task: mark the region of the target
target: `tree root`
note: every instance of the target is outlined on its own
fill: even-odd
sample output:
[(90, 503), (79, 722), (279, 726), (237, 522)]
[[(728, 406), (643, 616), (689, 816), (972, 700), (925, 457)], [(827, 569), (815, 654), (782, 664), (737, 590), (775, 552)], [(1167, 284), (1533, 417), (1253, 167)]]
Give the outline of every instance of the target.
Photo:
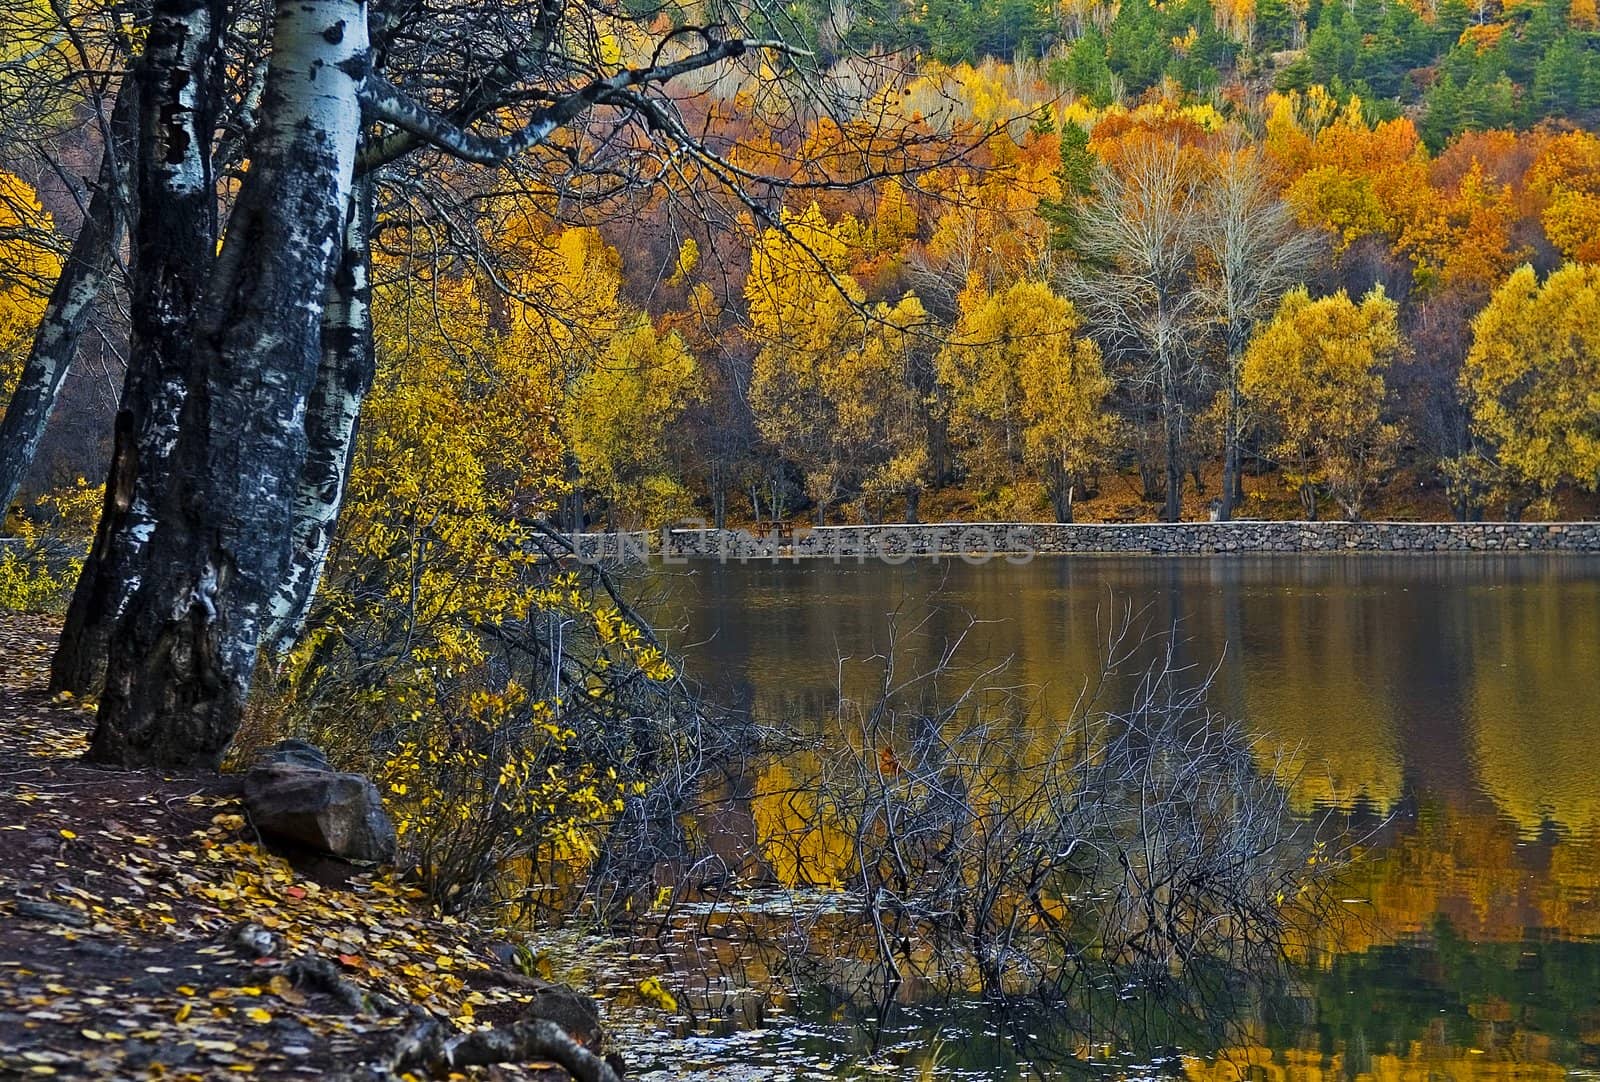
[[(332, 964), (324, 959), (311, 956), (302, 956), (289, 961), (283, 968), (284, 975), (297, 987), (303, 987), (330, 995), (354, 1013), (365, 1013), (369, 1007), (368, 997), (359, 986), (344, 978)], [(379, 1013), (390, 1013), (382, 1009), (386, 1004), (374, 1004), (380, 1008)]]
[(473, 974), (484, 982), (525, 991), (538, 992), (563, 990), (564, 986), (552, 981), (530, 976), (507, 969), (497, 968), (491, 968)]

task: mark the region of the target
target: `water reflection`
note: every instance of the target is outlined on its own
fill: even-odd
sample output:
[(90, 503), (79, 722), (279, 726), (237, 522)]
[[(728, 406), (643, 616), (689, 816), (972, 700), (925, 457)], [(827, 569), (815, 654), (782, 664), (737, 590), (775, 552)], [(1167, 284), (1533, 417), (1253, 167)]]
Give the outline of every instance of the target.
[[(1237, 558), (1078, 558), (990, 564), (692, 566), (654, 572), (655, 612), (714, 695), (763, 717), (820, 718), (839, 710), (839, 696), (865, 698), (891, 649), (903, 667), (927, 666), (960, 639), (959, 658), (974, 671), (1007, 659), (1011, 681), (1030, 690), (1032, 730), (1046, 741), (1102, 666), (1108, 632), (1126, 613), (1151, 634), (1177, 628), (1184, 662), (1215, 671), (1214, 706), (1247, 721), (1260, 736), (1258, 755), (1293, 767), (1297, 809), (1337, 805), (1380, 825), (1372, 850), (1348, 886), (1348, 920), (1327, 932), (1335, 953), (1308, 976), (1307, 1012), (1262, 1018), (1251, 1040), (1220, 1058), (1190, 1058), (1185, 1070), (1193, 1078), (1541, 1078), (1600, 1063), (1600, 780), (1593, 766), (1600, 727), (1600, 559), (1579, 557), (1289, 557)], [(964, 1040), (959, 1058), (974, 1078), (1028, 1073), (1026, 1062)], [(811, 1061), (850, 1055), (848, 1029), (822, 1027), (803, 1031)], [(905, 1047), (927, 1049), (930, 1034), (977, 1033), (946, 1016), (905, 1021)]]
[(1587, 837), (1600, 822), (1600, 780), (1588, 765), (1600, 731), (1600, 560), (1587, 556), (1289, 557), (1040, 559), (1028, 564), (709, 565), (659, 570), (654, 576), (655, 613), (689, 654), (690, 668), (723, 700), (732, 697), (764, 716), (821, 714), (834, 708), (837, 688), (861, 697), (897, 633), (902, 667), (925, 664), (958, 639), (961, 659), (974, 669), (1008, 659), (1013, 680), (1038, 689), (1040, 725), (1064, 715), (1100, 665), (1108, 629), (1127, 611), (1152, 635), (1176, 628), (1188, 663), (1217, 669), (1215, 705), (1249, 721), (1264, 737), (1262, 755), (1284, 754), (1302, 769), (1296, 795), (1306, 805), (1365, 801), (1388, 810), (1407, 794), (1507, 816), (1530, 838), (1550, 829)]
[(1596, 682), (1600, 677), (1600, 583), (1589, 579), (1577, 582), (1508, 583), (1496, 589), (1479, 589), (1485, 602), (1502, 611), (1500, 621), (1483, 620), (1472, 637), (1471, 681), (1467, 688), (1473, 757), (1481, 784), (1500, 810), (1530, 832), (1557, 825), (1591, 836), (1600, 822), (1600, 787), (1593, 767), (1600, 713)]

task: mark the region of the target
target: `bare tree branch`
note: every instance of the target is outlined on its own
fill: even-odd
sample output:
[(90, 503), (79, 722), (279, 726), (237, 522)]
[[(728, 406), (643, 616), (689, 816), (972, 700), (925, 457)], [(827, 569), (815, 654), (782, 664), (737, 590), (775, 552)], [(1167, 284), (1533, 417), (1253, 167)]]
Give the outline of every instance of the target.
[(676, 77), (760, 49), (793, 54), (797, 50), (778, 40), (735, 39), (721, 42), (673, 62), (620, 71), (538, 109), (520, 131), (497, 137), (486, 137), (473, 133), (428, 110), (383, 77), (369, 74), (363, 93), (363, 105), (373, 119), (390, 123), (461, 159), (492, 166), (546, 143), (555, 131), (595, 105), (632, 101), (619, 96), (632, 88), (663, 83)]

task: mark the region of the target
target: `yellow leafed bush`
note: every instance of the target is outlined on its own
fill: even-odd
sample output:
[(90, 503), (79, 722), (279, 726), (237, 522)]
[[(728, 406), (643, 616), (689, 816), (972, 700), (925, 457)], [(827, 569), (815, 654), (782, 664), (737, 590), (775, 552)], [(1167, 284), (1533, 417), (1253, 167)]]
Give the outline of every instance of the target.
[[(545, 887), (573, 882), (645, 773), (634, 734), (616, 722), (644, 712), (629, 699), (673, 679), (676, 671), (645, 630), (598, 590), (592, 574), (566, 563), (539, 522), (563, 489), (564, 446), (559, 427), (569, 366), (585, 361), (589, 334), (632, 342), (648, 328), (605, 324), (617, 311), (604, 288), (612, 254), (587, 231), (570, 231), (526, 258), (518, 292), (556, 298), (551, 308), (496, 318), (496, 302), (471, 276), (405, 266), (383, 287), (375, 336), (378, 364), (330, 564), (303, 643), (279, 665), (279, 695), (261, 711), (262, 729), (300, 734), (326, 747), (336, 762), (374, 775), (396, 820), (405, 859), (438, 902), (453, 911), (498, 899), (537, 900)], [(586, 293), (577, 287), (585, 274), (599, 277), (600, 289)], [(513, 889), (508, 873), (515, 868), (527, 880)]]
[(103, 486), (90, 486), (82, 477), (73, 485), (41, 496), (29, 510), (8, 517), (4, 540), (0, 540), (0, 610), (59, 613), (64, 612), (88, 548), (103, 497)]

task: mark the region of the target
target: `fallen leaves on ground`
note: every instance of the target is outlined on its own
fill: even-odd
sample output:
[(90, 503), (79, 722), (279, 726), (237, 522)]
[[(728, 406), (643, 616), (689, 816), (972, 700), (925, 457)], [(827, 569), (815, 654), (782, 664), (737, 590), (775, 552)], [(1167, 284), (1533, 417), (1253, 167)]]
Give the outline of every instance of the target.
[[(87, 705), (43, 690), (56, 627), (45, 618), (0, 616), (0, 861), (0, 1077), (149, 1078), (325, 1077), (383, 1053), (407, 1024), (406, 1010), (417, 1006), (460, 1030), (515, 1018), (531, 993), (496, 981), (483, 939), (471, 926), (427, 913), (417, 892), (386, 874), (360, 875), (333, 886), (307, 877), (257, 843), (238, 802), (236, 780), (226, 775), (125, 773), (80, 764), (93, 714)], [(534, 1066), (495, 1069), (497, 1078), (564, 1077)], [(321, 959), (336, 976), (313, 981), (296, 960)]]

